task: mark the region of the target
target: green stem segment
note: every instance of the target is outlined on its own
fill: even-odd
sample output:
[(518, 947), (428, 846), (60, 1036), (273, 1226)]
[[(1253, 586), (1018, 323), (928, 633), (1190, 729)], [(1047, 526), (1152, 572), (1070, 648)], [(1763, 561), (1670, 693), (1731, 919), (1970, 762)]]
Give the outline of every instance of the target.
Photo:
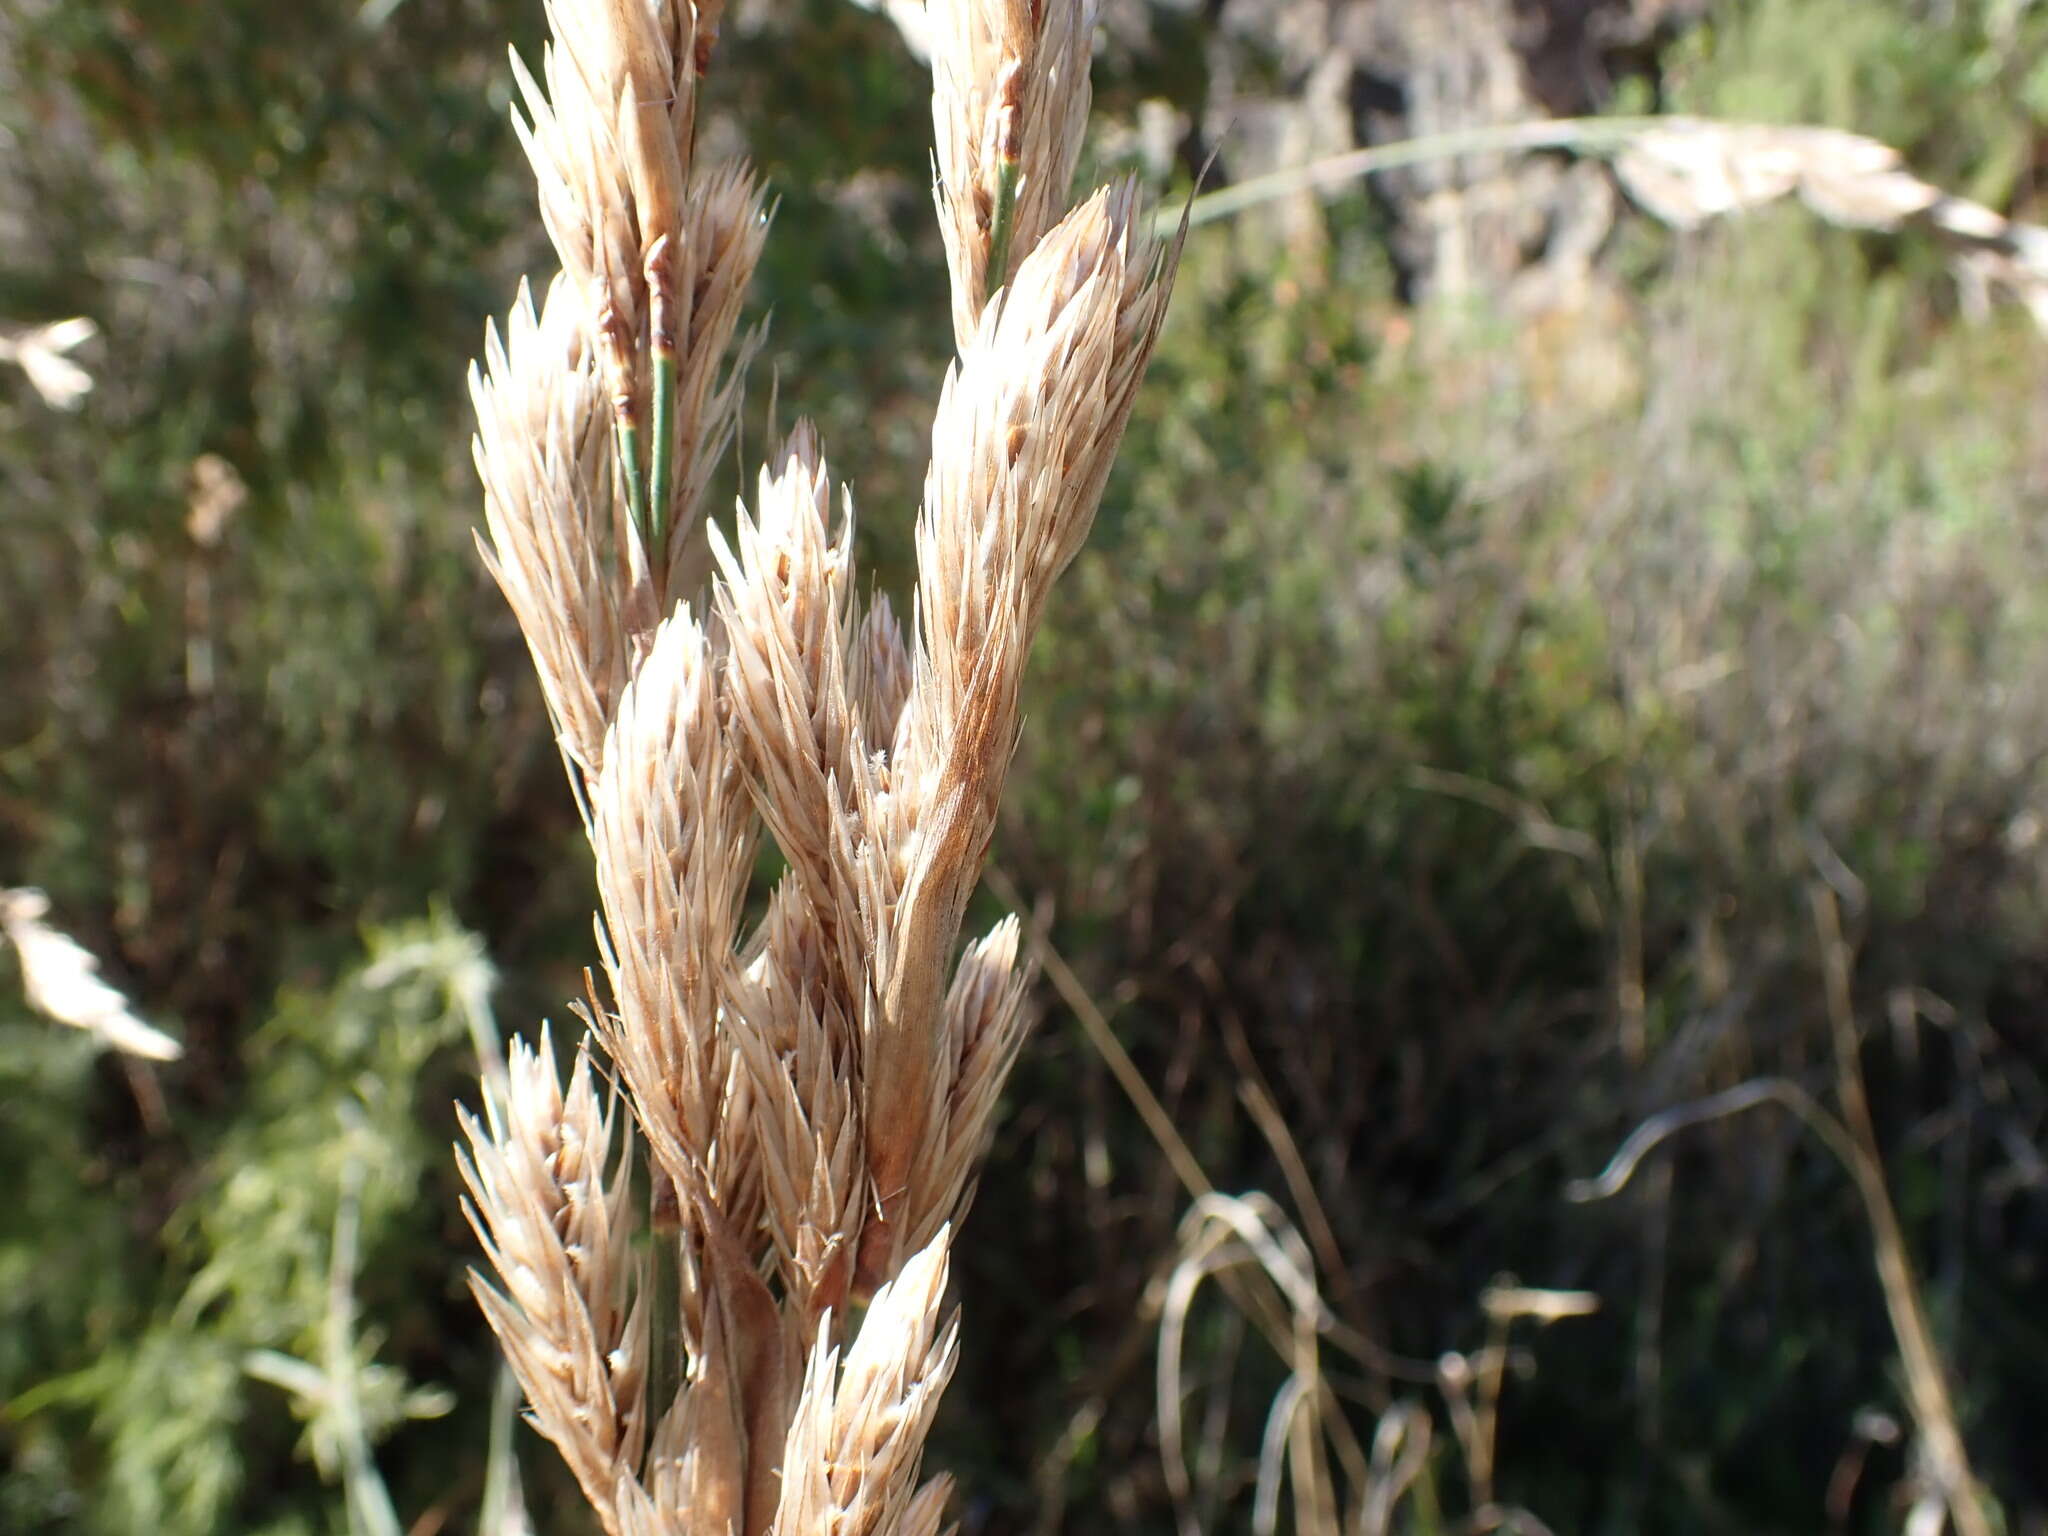
[(1013, 158), (1005, 158), (998, 168), (994, 210), (992, 215), (989, 253), (984, 276), (984, 298), (1006, 285), (1009, 248), (1014, 230), (1016, 201), (1019, 178), (1019, 162)]
[(649, 522), (646, 477), (642, 467), (640, 437), (640, 407), (635, 380), (637, 339), (630, 321), (605, 296), (599, 310), (597, 340), (611, 395), (614, 416), (619, 472), (623, 479), (631, 523), (647, 550), (651, 566), (656, 555)]
[(658, 585), (665, 583), (675, 472), (676, 404), (675, 399), (678, 364), (675, 306), (675, 265), (670, 237), (664, 234), (654, 242), (645, 259), (644, 272), (648, 295), (652, 390), (652, 434), (648, 518), (645, 533), (650, 567), (656, 571)]
[(673, 351), (659, 351), (660, 334), (657, 330), (657, 349), (653, 361), (652, 427), (653, 436), (649, 496), (649, 527), (648, 538), (650, 563), (659, 563), (667, 540), (673, 492), (675, 388), (678, 364)]
[(640, 458), (639, 428), (631, 420), (622, 418), (617, 425), (618, 453), (625, 481), (629, 512), (633, 524), (645, 543), (652, 562), (654, 547), (648, 516), (646, 478), (642, 470)]

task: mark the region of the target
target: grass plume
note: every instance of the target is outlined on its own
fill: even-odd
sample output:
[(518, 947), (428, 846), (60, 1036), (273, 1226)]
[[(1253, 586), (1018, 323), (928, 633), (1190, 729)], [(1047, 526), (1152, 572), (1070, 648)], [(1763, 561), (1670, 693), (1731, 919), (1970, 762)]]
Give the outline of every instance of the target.
[[(1027, 976), (1013, 919), (961, 952), (960, 935), (1019, 733), (1021, 677), (1053, 583), (1085, 540), (1167, 303), (1179, 242), (1157, 243), (1131, 183), (1067, 203), (1088, 102), (1089, 4), (958, 4), (933, 9), (937, 198), (949, 256), (958, 355), (942, 389), (917, 532), (917, 622), (906, 634), (886, 598), (856, 599), (850, 494), (835, 518), (832, 478), (815, 430), (799, 422), (725, 530), (700, 518), (707, 471), (732, 435), (749, 342), (737, 336), (743, 291), (766, 234), (761, 192), (745, 167), (696, 162), (695, 108), (715, 40), (715, 16), (677, 0), (554, 0), (541, 72), (518, 69), (525, 143), (561, 269), (540, 305), (524, 292), (473, 378), (490, 564), (526, 636), (581, 806), (598, 873), (601, 974), (584, 1013), (620, 1087), (607, 1104), (587, 1045), (563, 1089), (547, 1047), (512, 1046), (506, 1107), (465, 1123), (471, 1215), (498, 1281), (475, 1287), (531, 1404), (608, 1532), (937, 1533), (950, 1483), (919, 1480), (923, 1441), (956, 1356), (945, 1278), (1002, 1084), (1027, 1030)], [(788, 866), (751, 933), (741, 911), (763, 831)], [(649, 1157), (649, 1263), (628, 1173), (636, 1141)]]

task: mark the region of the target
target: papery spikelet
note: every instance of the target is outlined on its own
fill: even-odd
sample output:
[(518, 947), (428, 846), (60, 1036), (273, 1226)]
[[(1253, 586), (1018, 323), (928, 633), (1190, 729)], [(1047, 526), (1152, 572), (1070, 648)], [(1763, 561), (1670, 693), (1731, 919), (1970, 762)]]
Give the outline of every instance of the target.
[(902, 629), (886, 594), (878, 593), (857, 626), (850, 660), (849, 688), (865, 743), (871, 753), (891, 750), (912, 680), (911, 659)]
[(945, 1511), (953, 1493), (954, 1481), (949, 1475), (942, 1474), (927, 1481), (912, 1499), (896, 1531), (894, 1536), (941, 1536), (941, 1531), (957, 1529), (943, 1526)]
[(727, 673), (733, 728), (742, 746), (760, 811), (832, 947), (839, 943), (840, 914), (850, 906), (849, 877), (839, 857), (841, 811), (837, 802), (864, 750), (848, 681), (851, 640), (852, 534), (850, 514), (831, 530), (829, 475), (812, 427), (800, 422), (774, 467), (761, 474), (754, 516), (738, 511), (734, 548), (713, 532), (714, 554), (720, 573), (716, 605), (728, 643)]
[(703, 630), (685, 608), (663, 623), (620, 700), (605, 750), (605, 769), (592, 793), (592, 837), (604, 914), (604, 953), (616, 1010), (597, 1021), (625, 1080), (653, 1153), (677, 1187), (688, 1187), (693, 1176), (747, 1155), (744, 1145), (717, 1145), (730, 1056), (716, 1024), (726, 978), (733, 963), (739, 913), (752, 858), (752, 809), (718, 717), (717, 667)]
[(648, 552), (659, 593), (689, 593), (703, 574), (701, 544), (693, 535), (704, 489), (737, 421), (738, 385), (752, 343), (730, 356), (746, 287), (761, 250), (766, 225), (759, 186), (745, 166), (693, 167), (695, 96), (701, 12), (682, 0), (554, 0), (540, 79), (512, 58), (524, 114), (514, 124), (535, 170), (542, 213), (609, 400), (608, 423), (652, 432), (655, 359), (670, 356), (675, 370), (667, 452), (674, 467), (667, 502), (653, 518), (663, 547)]
[(625, 681), (627, 658), (619, 595), (631, 587), (630, 547), (617, 537), (611, 488), (608, 420), (594, 362), (558, 280), (540, 312), (523, 284), (503, 332), (488, 331), (484, 364), (471, 370), (470, 390), (478, 421), (473, 457), (484, 486), (489, 544), (481, 544), (484, 558), (525, 634), (562, 751), (588, 780), (598, 773), (609, 714)]
[(568, 281), (578, 294), (639, 320), (644, 295), (634, 289), (653, 242), (677, 228), (693, 143), (695, 97), (691, 8), (670, 0), (551, 0), (546, 8), (550, 32), (538, 80), (514, 53), (512, 64), (526, 118), (514, 120), (536, 176), (542, 216)]
[(468, 1146), (457, 1157), (470, 1197), (464, 1207), (498, 1279), (498, 1289), (473, 1272), (471, 1286), (527, 1396), (534, 1423), (559, 1449), (598, 1513), (614, 1533), (618, 1482), (633, 1477), (645, 1437), (644, 1382), (648, 1320), (634, 1301), (640, 1270), (631, 1245), (630, 1134), (614, 1135), (613, 1115), (599, 1100), (588, 1055), (580, 1055), (564, 1096), (545, 1030), (538, 1051), (517, 1040), (510, 1047), (504, 1103), (491, 1105), (485, 1123), (465, 1111), (461, 1121)]
[(1016, 916), (1009, 916), (964, 953), (943, 1008), (943, 1047), (937, 1080), (942, 1101), (935, 1117), (935, 1130), (914, 1166), (906, 1206), (909, 1224), (904, 1240), (911, 1247), (923, 1246), (941, 1223), (963, 1220), (992, 1129), (995, 1108), (1031, 1021), (1026, 1004), (1031, 971), (1018, 963), (1020, 928)]
[(951, 1317), (940, 1323), (950, 1234), (943, 1229), (930, 1244), (907, 1260), (894, 1280), (877, 1291), (841, 1367), (839, 1351), (829, 1345), (829, 1327), (821, 1327), (784, 1449), (781, 1493), (772, 1530), (779, 1536), (805, 1536), (826, 1532), (847, 1536), (894, 1533), (916, 1505), (928, 1519), (929, 1502), (920, 1503), (916, 1480), (924, 1439), (956, 1357), (956, 1325)]
[(786, 1291), (807, 1327), (823, 1310), (843, 1308), (869, 1191), (857, 1113), (855, 1032), (830, 968), (816, 946), (817, 930), (806, 903), (787, 878), (769, 907), (765, 946), (734, 994), (731, 1007), (736, 1045), (750, 1073), (759, 1115), (755, 1131), (768, 1225)]
[[(1005, 284), (1006, 272), (988, 270), (1001, 234), (1011, 268), (1032, 249), (1065, 209), (1091, 100), (1088, 70), (1095, 17), (1094, 0), (959, 0), (929, 7), (938, 207), (951, 275), (956, 343), (964, 350), (974, 335), (989, 295)], [(1008, 219), (1001, 220), (1005, 178), (1011, 185)]]
[[(1133, 184), (1103, 190), (1069, 214), (1024, 260), (1003, 304), (990, 307), (947, 379), (933, 429), (934, 451), (917, 532), (920, 623), (913, 683), (889, 765), (889, 793), (863, 802), (869, 837), (860, 854), (871, 978), (862, 1014), (865, 1120), (881, 1220), (864, 1234), (863, 1280), (885, 1275), (901, 1247), (914, 1164), (934, 1133), (930, 1108), (946, 1091), (936, 1072), (945, 971), (990, 836), (1016, 734), (1023, 669), (1051, 586), (1084, 540), (1161, 320), (1178, 246), (1157, 250), (1147, 236)], [(921, 1229), (936, 1213), (915, 1212), (907, 1224)]]
[(1101, 190), (1068, 215), (1023, 262), (1000, 310), (990, 310), (947, 378), (933, 430), (934, 450), (917, 531), (920, 611), (919, 719), (925, 731), (943, 731), (985, 662), (985, 650), (1028, 647), (1051, 586), (1086, 538), (1162, 317), (1179, 247), (1153, 245), (1134, 182)]
[(738, 419), (742, 380), (761, 338), (757, 330), (734, 343), (748, 284), (765, 243), (767, 217), (760, 185), (750, 170), (738, 164), (696, 172), (687, 191), (682, 232), (665, 247), (657, 269), (665, 271), (666, 321), (676, 358), (672, 452), (675, 468), (672, 500), (664, 515), (671, 533), (666, 591), (687, 596), (697, 591), (709, 569), (699, 519), (712, 475), (733, 439)]

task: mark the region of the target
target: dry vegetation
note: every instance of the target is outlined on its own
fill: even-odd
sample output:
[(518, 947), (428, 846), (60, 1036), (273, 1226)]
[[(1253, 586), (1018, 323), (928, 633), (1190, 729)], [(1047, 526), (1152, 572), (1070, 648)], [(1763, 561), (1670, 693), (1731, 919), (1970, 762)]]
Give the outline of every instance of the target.
[[(673, 2), (18, 0), (0, 27), (0, 882), (0, 1159), (31, 1172), (0, 1210), (0, 1530), (43, 1536), (377, 1536), (661, 1529), (684, 1504), (740, 1527), (1170, 1532), (2018, 1532), (2042, 1522), (2048, 1239), (2048, 603), (2041, 315), (2048, 9), (1996, 0), (1262, 0), (1024, 8), (759, 0), (697, 28)], [(1224, 190), (1162, 251), (1202, 166)], [(467, 401), (455, 369), (496, 313)]]
[[(473, 1218), (499, 1280), (477, 1292), (532, 1405), (608, 1532), (936, 1532), (950, 1484), (917, 1481), (924, 1438), (954, 1361), (954, 1323), (941, 1312), (950, 1250), (1027, 1017), (1014, 920), (955, 955), (1018, 734), (1022, 673), (1051, 588), (1085, 539), (1167, 302), (1174, 252), (1154, 248), (1132, 183), (1066, 206), (1087, 113), (1091, 14), (1079, 3), (946, 6), (933, 26), (937, 193), (951, 272), (958, 357), (941, 392), (917, 537), (916, 633), (907, 640), (884, 599), (858, 603), (848, 507), (834, 526), (830, 477), (813, 427), (797, 425), (728, 535), (702, 521), (707, 474), (732, 436), (745, 350), (732, 337), (766, 221), (749, 171), (694, 161), (695, 95), (716, 43), (716, 14), (665, 4), (555, 5), (542, 85), (522, 72), (526, 142), (562, 271), (539, 310), (525, 297), (474, 382), (493, 569), (525, 631), (596, 857), (606, 987), (586, 1014), (649, 1154), (653, 1243), (637, 1246), (632, 1137), (618, 1138), (584, 1050), (563, 1092), (549, 1053), (514, 1045), (505, 1102), (467, 1126)], [(787, 867), (750, 934), (740, 924), (761, 828)]]

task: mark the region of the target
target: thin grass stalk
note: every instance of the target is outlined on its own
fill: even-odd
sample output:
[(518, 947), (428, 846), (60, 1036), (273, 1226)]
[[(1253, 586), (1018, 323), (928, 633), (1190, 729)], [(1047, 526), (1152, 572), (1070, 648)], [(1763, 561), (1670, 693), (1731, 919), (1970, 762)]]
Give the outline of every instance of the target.
[[(2038, 326), (2048, 332), (2048, 228), (2012, 219), (1911, 175), (1897, 149), (1865, 136), (1816, 125), (1755, 123), (1674, 115), (1551, 119), (1468, 128), (1361, 148), (1262, 175), (1194, 198), (1179, 221), (1187, 227), (1202, 226), (1305, 191), (1330, 191), (1364, 177), (1470, 155), (1553, 150), (1611, 158), (1619, 181), (1641, 207), (1666, 224), (1685, 230), (1795, 194), (1818, 218), (1847, 228), (1893, 230), (1915, 225), (1927, 228), (1950, 249), (1959, 276), (1977, 288), (1996, 287), (2026, 307)], [(1154, 231), (1163, 237), (1177, 225), (1175, 215), (1156, 214)]]
[(1935, 1480), (1934, 1496), (1962, 1536), (1989, 1536), (1994, 1529), (1985, 1491), (1971, 1468), (1949, 1387), (1946, 1367), (1929, 1324), (1909, 1253), (1891, 1201), (1864, 1094), (1849, 984), (1850, 956), (1832, 891), (1818, 884), (1808, 893), (1823, 960), (1824, 1001), (1829, 1016), (1836, 1086), (1844, 1113), (1832, 1114), (1801, 1086), (1783, 1078), (1755, 1079), (1694, 1102), (1663, 1111), (1639, 1124), (1596, 1177), (1567, 1185), (1566, 1198), (1577, 1202), (1609, 1198), (1623, 1190), (1648, 1154), (1677, 1131), (1773, 1102), (1788, 1110), (1818, 1137), (1851, 1176), (1871, 1230), (1874, 1265), (1899, 1348), (1910, 1404)]

